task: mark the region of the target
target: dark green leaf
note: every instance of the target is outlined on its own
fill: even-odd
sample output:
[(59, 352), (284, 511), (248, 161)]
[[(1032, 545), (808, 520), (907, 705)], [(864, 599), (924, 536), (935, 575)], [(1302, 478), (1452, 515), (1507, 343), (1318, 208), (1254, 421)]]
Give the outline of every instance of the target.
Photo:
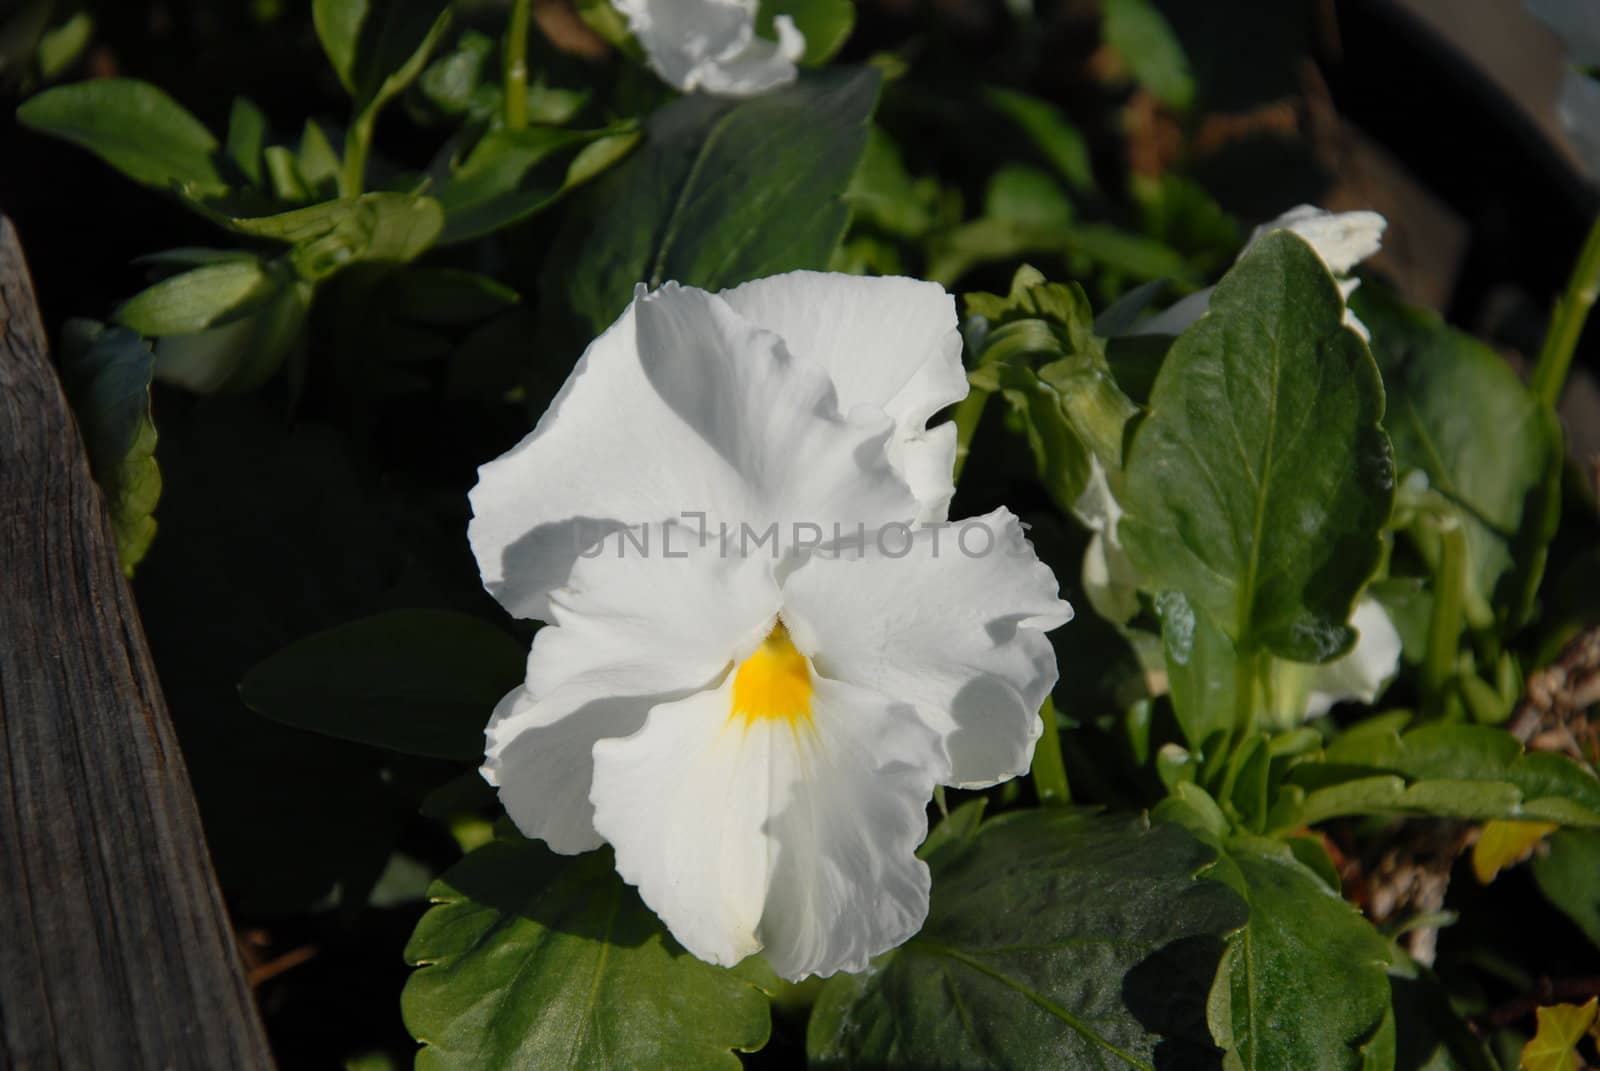
[(526, 650), (498, 629), (474, 617), (446, 611), (412, 610), (392, 612), (342, 625), (301, 640), (254, 667), (240, 684), (241, 697), (251, 709), (285, 724), (404, 753), (474, 761), (483, 753), (483, 730), (496, 703), (522, 679)]
[(412, 323), (439, 325), (471, 324), (485, 319), (519, 302), (519, 294), (488, 276), (453, 268), (411, 267), (393, 276), (389, 297), (398, 316)]
[(1156, 379), (1149, 414), (1134, 434), (1127, 466), (1121, 539), (1153, 590), (1178, 590), (1222, 627), (1242, 655), (1262, 648), (1295, 661), (1324, 662), (1346, 650), (1355, 637), (1346, 623), (1357, 595), (1379, 562), (1381, 529), (1390, 511), (1394, 478), (1388, 440), (1379, 426), (1384, 403), (1378, 372), (1361, 338), (1343, 326), (1344, 303), (1334, 281), (1308, 244), (1288, 232), (1275, 232), (1253, 247), (1218, 285), (1208, 314), (1176, 340)]
[(445, 214), (445, 229), (439, 241), (447, 243), (478, 237), (519, 222), (553, 203), (561, 194), (590, 179), (624, 156), (640, 138), (634, 124), (626, 122), (595, 131), (572, 131), (549, 127), (495, 130), (485, 135), (436, 193)]
[(1214, 1037), (1228, 1050), (1227, 1066), (1242, 1071), (1357, 1071), (1371, 1067), (1394, 1067), (1394, 1025), (1386, 967), (1390, 957), (1387, 942), (1352, 908), (1279, 842), (1253, 838), (1233, 838), (1215, 875), (1245, 897), (1249, 905), (1249, 924), (1233, 938), (1210, 998), (1209, 1018)]
[(640, 149), (592, 189), (586, 211), (570, 213), (552, 263), (552, 296), (561, 294), (589, 337), (607, 327), (627, 304), (638, 282), (654, 286), (672, 280), (713, 290), (786, 270), (826, 268), (849, 219), (844, 194), (864, 150), (880, 79), (876, 70), (839, 68), (802, 76), (794, 86), (737, 103), (696, 96), (675, 101), (652, 116)]
[(523, 1068), (740, 1068), (735, 1051), (753, 1051), (765, 1044), (770, 1028), (769, 1000), (744, 968), (729, 970), (702, 963), (679, 948), (635, 894), (613, 871), (610, 851), (560, 858), (536, 843), (497, 841), (476, 850), (441, 877), (428, 892), (435, 905), (420, 921), (405, 950), (406, 960), (416, 967), (401, 996), (405, 1024), (423, 1045), (415, 1058), (418, 1070)]
[(835, 977), (825, 985), (813, 1013), (806, 1041), (814, 1066), (888, 1068), (1146, 1068), (1200, 1064), (1215, 1053), (1204, 1023), (1204, 1003), (1227, 935), (1246, 920), (1239, 898), (1219, 883), (1194, 879), (1215, 855), (1176, 825), (1150, 829), (1142, 819), (1097, 817), (1054, 809), (1010, 813), (935, 851), (930, 917), (919, 935), (882, 959), (865, 975)]
[(1205, 613), (1198, 613), (1179, 591), (1162, 592), (1155, 604), (1161, 627), (1164, 658), (1173, 710), (1191, 750), (1205, 755), (1219, 733), (1224, 739), (1233, 727), (1237, 706), (1234, 650), (1228, 637)]
[(226, 186), (215, 165), (216, 139), (194, 116), (156, 86), (133, 79), (104, 79), (49, 89), (25, 102), (16, 112), (20, 121), (29, 127), (69, 140), (90, 151), (135, 181), (165, 189), (180, 184), (204, 195), (225, 192)]
[(1159, 100), (1176, 109), (1187, 109), (1193, 102), (1196, 87), (1185, 54), (1171, 26), (1151, 0), (1103, 0), (1105, 40), (1123, 57), (1137, 80)]
[(1534, 878), (1547, 900), (1568, 916), (1587, 936), (1596, 947), (1600, 949), (1600, 830), (1562, 830), (1550, 837), (1548, 854), (1537, 855), (1531, 865)]
[[(1538, 402), (1497, 352), (1468, 335), (1449, 328), (1429, 313), (1406, 308), (1380, 287), (1369, 284), (1359, 289), (1351, 305), (1373, 333), (1373, 352), (1381, 368), (1389, 400), (1385, 424), (1393, 441), (1398, 468), (1425, 472), (1430, 488), (1450, 503), (1465, 526), (1468, 557), (1467, 617), (1475, 627), (1487, 627), (1496, 615), (1520, 624), (1538, 577), (1552, 529), (1548, 507), (1557, 499), (1562, 452), (1559, 428), (1547, 408)], [(1424, 544), (1424, 554), (1436, 549)]]
[(153, 514), (163, 486), (155, 457), (156, 433), (151, 413), (149, 392), (154, 360), (148, 345), (131, 331), (82, 320), (68, 320), (63, 332), (60, 364), (63, 382), (87, 450), (93, 474), (105, 497), (122, 568), (130, 575), (150, 545), (156, 530)]

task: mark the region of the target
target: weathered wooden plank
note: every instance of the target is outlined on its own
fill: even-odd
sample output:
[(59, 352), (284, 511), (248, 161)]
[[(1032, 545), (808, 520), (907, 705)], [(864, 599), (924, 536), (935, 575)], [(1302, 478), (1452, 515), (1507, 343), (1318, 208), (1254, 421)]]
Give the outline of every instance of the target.
[(271, 1059), (212, 872), (193, 798), (130, 590), (119, 568), (108, 520), (47, 351), (32, 287), (13, 227), (0, 216), (0, 1068), (271, 1068)]

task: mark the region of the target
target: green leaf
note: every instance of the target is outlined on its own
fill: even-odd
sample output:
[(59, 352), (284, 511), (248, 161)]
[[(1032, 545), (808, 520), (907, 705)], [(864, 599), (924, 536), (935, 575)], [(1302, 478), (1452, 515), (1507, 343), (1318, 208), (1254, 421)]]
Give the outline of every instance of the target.
[[(1559, 426), (1499, 354), (1472, 337), (1449, 328), (1430, 313), (1407, 308), (1377, 285), (1360, 288), (1351, 306), (1373, 333), (1373, 352), (1381, 368), (1389, 400), (1385, 422), (1400, 470), (1426, 473), (1429, 487), (1449, 503), (1465, 527), (1468, 559), (1467, 615), (1473, 627), (1486, 628), (1496, 616), (1517, 625), (1526, 615), (1553, 529), (1548, 509), (1558, 498), (1563, 453)], [(1434, 546), (1422, 545), (1424, 555), (1437, 554)]]
[(163, 336), (156, 345), (156, 378), (202, 394), (246, 391), (262, 384), (302, 345), (313, 289), (310, 283), (294, 278), (282, 261), (273, 266), (265, 297), (198, 333)]
[(1224, 1066), (1235, 1071), (1356, 1071), (1373, 1066), (1394, 1066), (1393, 1018), (1386, 966), (1390, 957), (1387, 943), (1368, 922), (1279, 842), (1253, 838), (1233, 838), (1215, 874), (1242, 895), (1249, 904), (1249, 923), (1233, 938), (1211, 994), (1208, 1015), (1214, 1037), (1228, 1051)]
[(133, 79), (104, 79), (49, 89), (19, 106), (16, 117), (26, 126), (79, 144), (136, 182), (163, 188), (183, 185), (203, 194), (224, 193), (227, 187), (216, 167), (214, 155), (219, 146), (215, 138), (194, 116), (156, 86)]
[(484, 728), (496, 703), (522, 680), (526, 650), (495, 626), (464, 614), (426, 609), (391, 612), (345, 624), (298, 641), (254, 667), (239, 685), (243, 701), (257, 712), (287, 725), (405, 753), (471, 761), (482, 757)]
[(436, 0), (314, 0), (311, 10), (319, 41), (343, 84), (360, 106), (391, 96), (419, 74), (448, 17), (448, 6)]
[(538, 843), (497, 841), (477, 849), (443, 875), (428, 892), (435, 904), (420, 921), (405, 950), (406, 960), (416, 967), (401, 996), (405, 1024), (422, 1045), (415, 1060), (418, 1070), (521, 1068), (740, 1068), (735, 1051), (753, 1051), (765, 1045), (770, 1029), (769, 1001), (748, 969), (720, 969), (689, 956), (664, 933), (659, 922), (614, 872), (609, 850), (573, 857), (558, 857)]
[(1569, 830), (1556, 833), (1550, 840), (1548, 853), (1535, 858), (1531, 868), (1537, 884), (1547, 900), (1570, 918), (1596, 947), (1600, 949), (1600, 830)]
[(154, 453), (157, 437), (150, 406), (149, 389), (155, 360), (147, 344), (131, 331), (82, 320), (69, 320), (63, 331), (60, 362), (63, 383), (86, 447), (94, 477), (104, 493), (119, 557), (128, 576), (148, 550), (157, 528), (153, 513), (161, 492), (161, 477)]
[(866, 222), (890, 235), (909, 238), (921, 238), (933, 225), (932, 200), (937, 199), (937, 185), (933, 184), (930, 198), (928, 185), (916, 182), (906, 169), (900, 150), (887, 133), (875, 124), (871, 129), (865, 152), (846, 192), (846, 198), (852, 208), (856, 222)]
[(606, 328), (629, 302), (638, 281), (654, 287), (670, 280), (714, 290), (766, 275), (803, 268), (825, 269), (843, 234), (850, 213), (843, 197), (866, 145), (869, 121), (878, 96), (879, 76), (875, 69), (837, 69), (803, 74), (797, 84), (747, 101), (729, 102), (698, 96), (683, 98), (659, 110), (649, 121), (643, 145), (592, 189), (586, 211), (569, 213), (551, 265), (551, 295), (580, 318), (586, 339)]
[(553, 203), (558, 197), (619, 160), (638, 142), (640, 134), (630, 121), (591, 131), (573, 131), (548, 127), (494, 130), (485, 135), (436, 193), (445, 215), (445, 229), (439, 241), (447, 243), (478, 237), (520, 222)]
[(62, 76), (83, 54), (93, 34), (94, 19), (88, 12), (80, 11), (70, 17), (60, 25), (47, 31), (40, 36), (36, 52), (36, 60), (41, 81), (50, 82)]
[(855, 4), (850, 0), (762, 0), (758, 11), (757, 34), (773, 41), (777, 36), (772, 20), (781, 15), (789, 16), (805, 39), (805, 50), (799, 62), (807, 66), (820, 66), (832, 58), (847, 41), (855, 22)]
[(113, 317), (116, 322), (147, 337), (187, 334), (202, 331), (258, 301), (273, 288), (267, 267), (257, 258), (241, 255), (201, 266), (166, 279), (148, 288), (118, 307)]
[(1087, 142), (1081, 133), (1061, 113), (1055, 106), (1039, 98), (1010, 89), (990, 87), (984, 90), (984, 99), (1019, 127), (1071, 188), (1080, 192), (1090, 192), (1096, 188)]
[(1160, 620), (1164, 659), (1174, 713), (1191, 749), (1205, 756), (1219, 735), (1224, 740), (1233, 727), (1237, 703), (1234, 647), (1225, 633), (1203, 613), (1197, 613), (1182, 593), (1169, 590), (1156, 598), (1156, 612)]
[(233, 100), (227, 132), (225, 152), (228, 159), (251, 184), (259, 186), (263, 177), (263, 155), (267, 126), (266, 117), (254, 103), (245, 97), (238, 97)]
[(405, 264), (433, 246), (444, 226), (443, 209), (434, 198), (389, 192), (376, 192), (325, 202), (267, 216), (230, 215), (215, 207), (197, 206), (220, 225), (233, 232), (250, 237), (284, 242), (295, 246), (289, 257), (302, 278), (316, 282), (359, 260)]
[(1163, 103), (1181, 110), (1189, 108), (1193, 102), (1196, 88), (1186, 55), (1173, 29), (1152, 0), (1103, 0), (1104, 38), (1123, 58), (1139, 82)]
[(1388, 440), (1379, 426), (1385, 401), (1376, 366), (1358, 335), (1344, 327), (1341, 293), (1310, 245), (1288, 232), (1276, 232), (1256, 244), (1217, 286), (1209, 313), (1177, 339), (1156, 377), (1149, 414), (1133, 435), (1127, 467), (1120, 534), (1128, 553), (1154, 590), (1178, 590), (1226, 631), (1242, 657), (1261, 649), (1301, 662), (1324, 662), (1347, 650), (1355, 637), (1347, 622), (1357, 595), (1379, 562), (1381, 529), (1390, 511), (1394, 480)]
[(1000, 168), (991, 176), (986, 194), (985, 213), (992, 217), (1011, 220), (1019, 223), (1046, 227), (1070, 224), (1074, 214), (1072, 205), (1054, 179), (1040, 170), (1018, 165), (1008, 165)]
[(329, 199), (337, 197), (340, 171), (343, 163), (319, 122), (307, 119), (294, 158), (298, 175), (306, 188), (308, 198)]
[(822, 988), (808, 1029), (807, 1047), (814, 1067), (1151, 1068), (1201, 1062), (1214, 1051), (1203, 1021), (1203, 1003), (1222, 951), (1222, 938), (1246, 920), (1239, 898), (1219, 883), (1194, 879), (1215, 858), (1212, 852), (1175, 825), (1151, 829), (1143, 819), (1100, 817), (1053, 809), (1009, 813), (935, 852), (931, 908), (924, 930), (861, 976), (835, 976)]
[(1380, 725), (1362, 726), (1330, 744), (1321, 762), (1301, 763), (1288, 773), (1292, 790), (1281, 799), (1272, 821), (1279, 831), (1350, 815), (1423, 815), (1474, 820), (1513, 819), (1550, 822), (1568, 826), (1600, 827), (1600, 780), (1568, 758), (1551, 753), (1525, 753), (1516, 739), (1500, 727), (1437, 723), (1404, 734)]
[(1008, 297), (977, 293), (965, 295), (968, 313), (986, 321), (977, 364), (970, 377), (976, 389), (1000, 392), (1025, 429), (1041, 483), (1064, 512), (1072, 512), (1088, 483), (1093, 459), (1098, 458), (1109, 473), (1121, 468), (1123, 430), (1136, 409), (1117, 387), (1094, 336), (1089, 300), (1078, 285), (1048, 284), (1037, 271), (1025, 267), (1017, 272)]

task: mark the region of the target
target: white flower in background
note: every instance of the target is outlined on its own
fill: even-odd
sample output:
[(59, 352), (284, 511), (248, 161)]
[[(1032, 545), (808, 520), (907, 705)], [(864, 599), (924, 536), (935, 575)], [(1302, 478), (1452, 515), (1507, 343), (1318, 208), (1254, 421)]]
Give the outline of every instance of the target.
[(1558, 105), (1558, 118), (1582, 165), (1592, 180), (1600, 176), (1600, 83), (1587, 72), (1600, 66), (1600, 5), (1591, 0), (1528, 0), (1528, 9), (1559, 35), (1567, 46), (1569, 67), (1564, 74)]
[(757, 95), (796, 80), (797, 63), (805, 51), (805, 39), (788, 15), (775, 18), (776, 43), (756, 36), (755, 28), (758, 0), (613, 0), (614, 6), (626, 19), (630, 29), (645, 51), (650, 67), (666, 82), (685, 93), (701, 90), (717, 96), (742, 97)]
[[(1306, 240), (1323, 260), (1347, 300), (1360, 282), (1348, 277), (1356, 265), (1378, 252), (1387, 222), (1380, 214), (1369, 211), (1333, 213), (1308, 205), (1302, 205), (1255, 229), (1245, 246), (1246, 250), (1274, 230), (1286, 229)], [(1138, 324), (1129, 334), (1179, 334), (1208, 311), (1212, 287), (1183, 298), (1166, 310)], [(1344, 322), (1369, 342), (1370, 336), (1366, 327), (1346, 308)]]
[(1121, 624), (1133, 618), (1139, 610), (1137, 595), (1140, 577), (1120, 542), (1116, 528), (1124, 512), (1112, 493), (1105, 468), (1098, 457), (1091, 456), (1089, 480), (1074, 507), (1075, 516), (1093, 533), (1083, 561), (1082, 584), (1092, 606), (1103, 618)]
[(1363, 596), (1357, 603), (1349, 624), (1358, 632), (1356, 643), (1348, 653), (1327, 663), (1308, 667), (1304, 679), (1306, 694), (1304, 715), (1307, 719), (1322, 716), (1337, 703), (1345, 700), (1371, 704), (1397, 673), (1402, 650), (1401, 636), (1381, 604), (1369, 596)]
[[(470, 537), (488, 588), (513, 612), (550, 621), (534, 640), (525, 683), (502, 700), (490, 724), (484, 772), (520, 830), (567, 854), (612, 844), (619, 872), (695, 956), (728, 965), (761, 950), (785, 978), (863, 969), (870, 958), (914, 935), (926, 916), (929, 876), (913, 851), (926, 834), (925, 808), (935, 785), (985, 786), (1025, 772), (1043, 726), (1037, 712), (1058, 674), (1046, 632), (1072, 613), (1006, 511), (951, 526), (903, 523), (942, 519), (949, 503), (954, 437), (926, 420), (965, 393), (953, 302), (936, 284), (795, 272), (716, 294), (671, 286), (640, 296), (589, 349), (532, 435), (480, 471)], [(742, 539), (773, 524), (842, 525), (846, 537), (831, 550)], [(600, 542), (572, 547), (579, 521), (599, 523)]]

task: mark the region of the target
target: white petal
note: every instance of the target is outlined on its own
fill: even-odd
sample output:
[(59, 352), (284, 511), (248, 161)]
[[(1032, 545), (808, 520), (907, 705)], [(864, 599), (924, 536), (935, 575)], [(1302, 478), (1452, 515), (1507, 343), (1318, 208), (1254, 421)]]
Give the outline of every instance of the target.
[[(901, 277), (862, 277), (843, 274), (799, 271), (748, 282), (721, 295), (740, 314), (781, 336), (792, 354), (821, 365), (833, 380), (842, 411), (866, 407), (886, 412), (897, 428), (891, 459), (912, 483), (928, 519), (944, 520), (952, 488), (953, 438), (949, 459), (911, 456), (920, 450), (928, 421), (942, 409), (964, 398), (969, 389), (961, 358), (962, 348), (954, 299), (937, 284)], [(945, 450), (946, 442), (937, 439), (935, 450)]]
[(925, 806), (945, 766), (937, 740), (908, 709), (828, 680), (817, 681), (811, 725), (731, 719), (731, 685), (655, 709), (638, 735), (596, 744), (594, 799), (597, 827), (614, 846), (618, 870), (693, 955), (728, 966), (762, 949), (780, 975), (791, 979), (864, 968), (871, 957), (904, 941), (918, 929), (926, 914), (929, 878), (913, 851), (926, 833)]
[(1246, 246), (1248, 248), (1274, 230), (1287, 229), (1305, 239), (1319, 255), (1335, 276), (1344, 277), (1358, 264), (1378, 252), (1387, 223), (1383, 216), (1372, 211), (1329, 212), (1310, 205), (1301, 205), (1283, 214), (1277, 219), (1256, 228)]
[(943, 522), (948, 516), (949, 506), (954, 493), (953, 468), (958, 445), (956, 428), (953, 422), (947, 421), (918, 436), (911, 436), (899, 441), (898, 451), (891, 449), (891, 457), (898, 455), (895, 463), (902, 472), (919, 507), (917, 518), (918, 523)]
[(777, 336), (736, 315), (720, 298), (673, 284), (639, 297), (587, 351), (533, 432), (508, 453), (484, 466), (471, 496), (474, 515), (468, 534), (486, 586), (514, 615), (546, 618), (548, 590), (564, 582), (581, 550), (620, 527), (663, 522), (691, 513), (760, 530), (769, 523), (878, 524), (915, 517), (919, 506), (887, 457), (885, 446), (894, 430), (887, 417), (864, 411), (841, 417), (830, 379), (817, 365), (791, 357)]
[[(1287, 229), (1305, 239), (1329, 268), (1347, 300), (1356, 282), (1343, 278), (1358, 264), (1378, 252), (1387, 223), (1382, 215), (1369, 211), (1333, 213), (1310, 205), (1301, 205), (1254, 229), (1245, 247), (1246, 251), (1267, 234), (1279, 229)], [(1208, 311), (1212, 287), (1187, 296), (1167, 309), (1144, 320), (1129, 331), (1130, 335), (1178, 335)], [(1365, 339), (1371, 339), (1364, 325), (1346, 308), (1344, 322)]]
[(1527, 6), (1532, 13), (1562, 37), (1568, 48), (1570, 62), (1581, 67), (1600, 66), (1600, 7), (1591, 0), (1528, 0)]
[(1084, 491), (1074, 506), (1075, 515), (1093, 534), (1086, 550), (1082, 568), (1082, 580), (1086, 594), (1095, 610), (1104, 618), (1118, 624), (1124, 624), (1137, 614), (1139, 607), (1137, 594), (1142, 578), (1122, 547), (1116, 530), (1123, 511), (1111, 491), (1105, 469), (1097, 457), (1092, 456), (1090, 477)]
[(787, 16), (775, 19), (778, 43), (755, 36), (756, 3), (752, 0), (613, 0), (616, 7), (626, 18), (633, 33), (645, 50), (651, 67), (667, 82), (685, 93), (701, 89), (713, 94), (736, 97), (754, 95), (793, 81), (798, 74), (795, 63), (804, 52), (805, 40)]
[(1331, 662), (1312, 668), (1307, 677), (1308, 696), (1306, 716), (1312, 718), (1326, 713), (1335, 703), (1348, 700), (1371, 704), (1397, 672), (1402, 648), (1401, 637), (1384, 609), (1375, 599), (1364, 597), (1358, 602), (1350, 623), (1358, 632), (1357, 642), (1349, 653)]
[(622, 532), (607, 538), (596, 558), (579, 560), (568, 585), (551, 593), (555, 623), (536, 634), (525, 683), (500, 703), (488, 728), (484, 778), (500, 788), (500, 799), (523, 834), (545, 840), (556, 851), (572, 854), (599, 846), (589, 797), (593, 773), (592, 748), (598, 740), (631, 735), (641, 727), (650, 708), (712, 687), (725, 675), (733, 659), (764, 637), (777, 610), (778, 590), (767, 561), (721, 556), (714, 539), (702, 546), (685, 530), (658, 527), (651, 532), (648, 557)]
[(1001, 509), (986, 516), (905, 535), (886, 529), (859, 559), (851, 552), (832, 558), (815, 555), (784, 580), (784, 615), (798, 647), (811, 653), (822, 676), (868, 688), (892, 700), (909, 703), (944, 740), (952, 762), (953, 783), (969, 788), (989, 785), (1026, 771), (1042, 727), (1038, 709), (1057, 679), (1056, 659), (1044, 632), (1070, 620), (1072, 608), (1058, 598), (1055, 578), (1026, 542), (1017, 518)]

